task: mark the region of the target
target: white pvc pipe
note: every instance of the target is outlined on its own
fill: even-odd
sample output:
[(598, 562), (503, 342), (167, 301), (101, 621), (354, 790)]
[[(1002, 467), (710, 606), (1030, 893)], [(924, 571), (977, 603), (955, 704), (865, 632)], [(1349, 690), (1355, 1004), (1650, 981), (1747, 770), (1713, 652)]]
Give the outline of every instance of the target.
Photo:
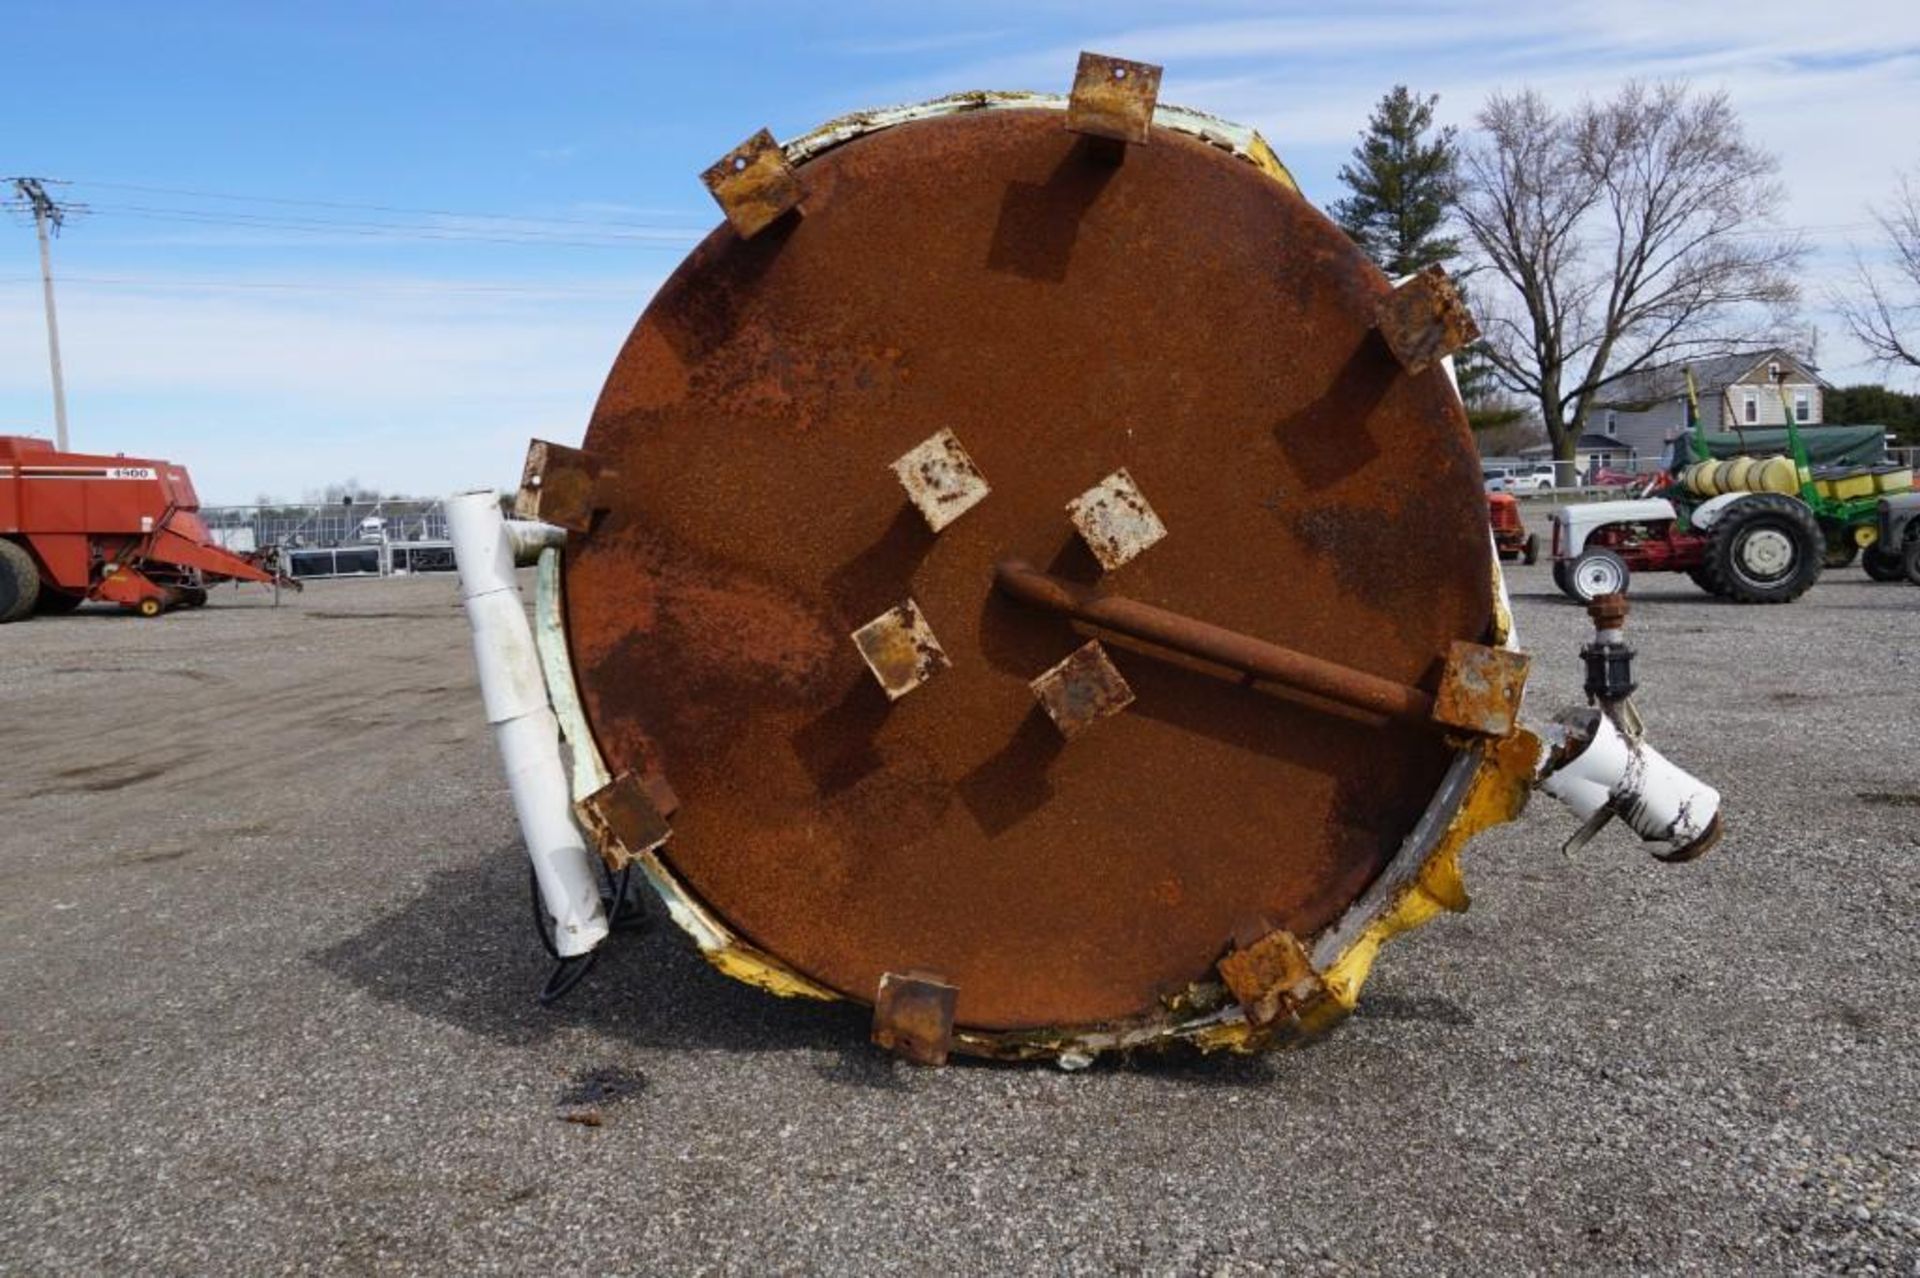
[(1588, 722), (1569, 729), (1590, 735), (1587, 745), (1573, 758), (1540, 778), (1539, 787), (1568, 806), (1584, 821), (1606, 807), (1633, 828), (1644, 841), (1669, 843), (1678, 851), (1706, 835), (1719, 811), (1720, 795), (1716, 790), (1672, 763), (1646, 742), (1629, 740), (1604, 713), (1588, 712)]
[(592, 854), (573, 816), (556, 724), (514, 570), (519, 554), (534, 553), (551, 538), (544, 525), (516, 523), (510, 530), (492, 490), (457, 494), (445, 502), (445, 513), (473, 638), (482, 700), (499, 749), (513, 802), (558, 953), (568, 958), (591, 951), (609, 932)]

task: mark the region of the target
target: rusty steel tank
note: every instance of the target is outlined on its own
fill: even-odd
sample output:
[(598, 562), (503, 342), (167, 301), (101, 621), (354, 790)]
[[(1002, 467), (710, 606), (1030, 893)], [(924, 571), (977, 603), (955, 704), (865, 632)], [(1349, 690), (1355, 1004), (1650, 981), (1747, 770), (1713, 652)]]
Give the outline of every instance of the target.
[[(923, 1063), (960, 1053), (1084, 1064), (1099, 1052), (1173, 1043), (1247, 1051), (1326, 1027), (1350, 1009), (1384, 939), (1465, 902), (1457, 856), (1472, 834), (1514, 816), (1537, 786), (1566, 799), (1591, 833), (1617, 816), (1676, 860), (1698, 854), (1719, 833), (1718, 797), (1641, 740), (1620, 611), (1602, 616), (1588, 654), (1590, 705), (1534, 727), (1521, 714), (1526, 675), (1488, 531), (1478, 458), (1444, 357), (1474, 336), (1472, 321), (1439, 271), (1392, 283), (1306, 198), (1257, 132), (1158, 102), (1158, 66), (1086, 54), (1068, 96), (982, 92), (843, 118), (784, 145), (761, 131), (702, 175), (726, 216), (656, 294), (618, 356), (579, 447), (535, 441), (515, 508), (528, 523), (502, 525), (490, 493), (456, 498), (456, 534), (488, 707), (507, 757), (551, 943), (565, 970), (587, 962), (620, 904), (588, 867), (637, 868), (711, 962), (778, 995), (870, 1003), (876, 1043)], [(543, 548), (530, 633), (509, 562)]]

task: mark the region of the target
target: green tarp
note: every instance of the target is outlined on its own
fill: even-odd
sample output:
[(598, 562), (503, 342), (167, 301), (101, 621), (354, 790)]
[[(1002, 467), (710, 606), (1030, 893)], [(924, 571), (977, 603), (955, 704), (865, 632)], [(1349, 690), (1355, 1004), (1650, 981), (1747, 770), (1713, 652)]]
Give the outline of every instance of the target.
[[(1799, 432), (1811, 464), (1871, 465), (1885, 460), (1885, 427), (1871, 425), (1800, 427)], [(1708, 433), (1704, 437), (1711, 455), (1715, 459), (1745, 456), (1785, 455), (1788, 451), (1788, 432), (1783, 428), (1753, 428), (1738, 432)]]

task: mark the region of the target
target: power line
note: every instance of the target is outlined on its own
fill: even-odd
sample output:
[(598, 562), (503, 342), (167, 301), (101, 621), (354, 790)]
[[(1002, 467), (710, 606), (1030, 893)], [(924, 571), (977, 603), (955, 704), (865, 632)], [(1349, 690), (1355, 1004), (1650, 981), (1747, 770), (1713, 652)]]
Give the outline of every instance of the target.
[(669, 248), (685, 251), (705, 233), (691, 228), (659, 228), (645, 232), (610, 230), (591, 237), (533, 230), (510, 233), (443, 225), (370, 222), (339, 219), (285, 217), (185, 208), (111, 204), (97, 207), (97, 214), (143, 220), (287, 231), (308, 234), (341, 234), (369, 238), (577, 247)]
[[(176, 289), (200, 289), (210, 291), (245, 290), (274, 290), (361, 294), (366, 293), (416, 293), (426, 295), (445, 293), (512, 294), (564, 297), (633, 297), (646, 291), (642, 288), (565, 286), (446, 284), (323, 283), (263, 280), (183, 280), (101, 276), (65, 276), (62, 281), (68, 285), (96, 286), (151, 291), (166, 291)], [(0, 285), (31, 284), (35, 277), (0, 277)]]
[[(585, 219), (560, 216), (535, 216), (331, 200), (318, 200), (214, 191), (202, 189), (131, 183), (69, 179), (56, 184), (173, 195), (234, 202), (270, 204), (297, 207), (329, 208), (357, 211), (369, 211), (482, 220), (588, 226), (607, 226), (649, 229), (653, 224), (621, 221), (617, 219)], [(699, 215), (689, 213), (681, 216), (695, 217)]]

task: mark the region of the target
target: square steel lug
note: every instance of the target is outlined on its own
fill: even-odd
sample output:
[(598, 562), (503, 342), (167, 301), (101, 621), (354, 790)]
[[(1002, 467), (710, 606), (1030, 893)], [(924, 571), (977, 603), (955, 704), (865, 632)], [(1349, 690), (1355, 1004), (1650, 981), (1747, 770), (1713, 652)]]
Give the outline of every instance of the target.
[(743, 238), (753, 237), (784, 214), (798, 207), (805, 192), (801, 181), (786, 159), (783, 150), (768, 130), (762, 129), (722, 157), (700, 175), (736, 232)]
[(1134, 694), (1099, 641), (1091, 641), (1029, 683), (1034, 695), (1064, 738), (1073, 739), (1104, 717), (1119, 713), (1134, 701)]
[(1450, 647), (1433, 709), (1433, 720), (1448, 727), (1475, 735), (1500, 738), (1511, 735), (1516, 727), (1530, 660), (1526, 654), (1457, 640)]
[(575, 813), (610, 870), (618, 872), (639, 856), (664, 844), (672, 833), (669, 819), (678, 806), (677, 799), (663, 777), (644, 778), (629, 772), (575, 803)]
[(934, 974), (922, 972), (888, 972), (882, 975), (875, 1000), (871, 1036), (873, 1043), (912, 1063), (936, 1066), (946, 1064), (951, 1047), (958, 988)]
[(943, 429), (894, 461), (891, 467), (914, 506), (918, 509), (933, 532), (938, 533), (988, 496), (991, 490), (983, 474), (951, 430)]
[(1102, 567), (1109, 571), (1119, 568), (1167, 535), (1167, 529), (1126, 469), (1122, 467), (1067, 504), (1066, 511), (1077, 530)]
[(851, 636), (863, 659), (890, 700), (898, 700), (952, 664), (915, 602), (909, 599), (859, 628)]
[(1323, 985), (1302, 942), (1290, 932), (1282, 929), (1268, 933), (1246, 947), (1237, 947), (1221, 959), (1216, 967), (1226, 985), (1253, 1025), (1260, 1028), (1271, 1024), (1313, 997)]
[(582, 450), (536, 439), (531, 441), (513, 506), (515, 518), (541, 521), (575, 532), (589, 531), (595, 509), (595, 495), (601, 471), (600, 462)]
[(1067, 128), (1078, 133), (1135, 145), (1147, 145), (1162, 74), (1160, 66), (1087, 52), (1080, 53), (1067, 112)]
[(1418, 373), (1478, 339), (1480, 331), (1455, 286), (1442, 267), (1434, 264), (1402, 282), (1380, 306), (1375, 317), (1378, 329), (1407, 372)]

